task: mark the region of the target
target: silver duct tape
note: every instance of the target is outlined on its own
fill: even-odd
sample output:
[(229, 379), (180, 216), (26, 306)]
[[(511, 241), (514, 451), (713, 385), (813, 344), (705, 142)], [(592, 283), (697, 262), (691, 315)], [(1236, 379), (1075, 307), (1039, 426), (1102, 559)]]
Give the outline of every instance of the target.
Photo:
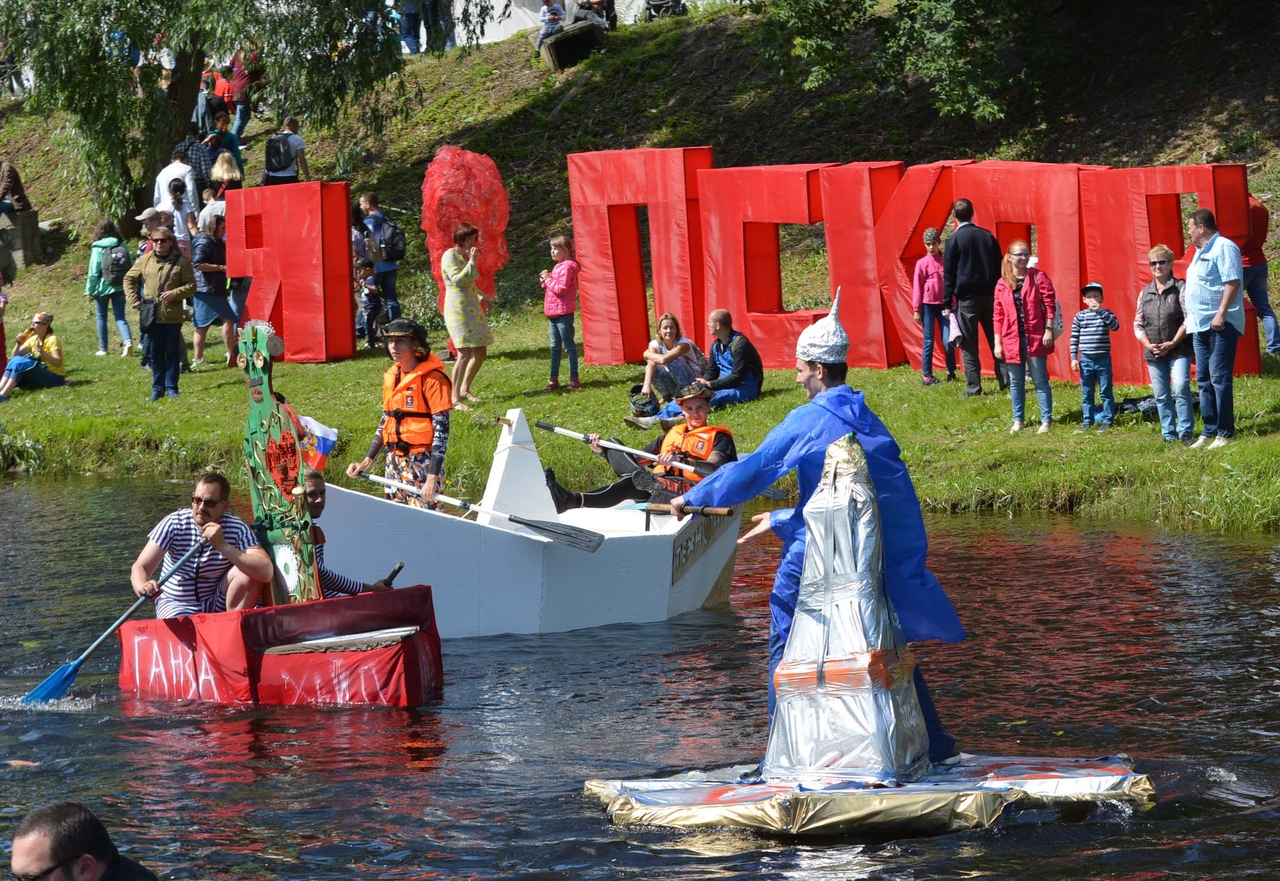
[(761, 774), (768, 781), (794, 781), (814, 786), (845, 781), (910, 781), (928, 771), (928, 739), (912, 680), (914, 665), (883, 581), (882, 531), (876, 494), (861, 445), (852, 434), (828, 447), (821, 483), (805, 507), (807, 539), (800, 587), (791, 632), (775, 677), (777, 704)]

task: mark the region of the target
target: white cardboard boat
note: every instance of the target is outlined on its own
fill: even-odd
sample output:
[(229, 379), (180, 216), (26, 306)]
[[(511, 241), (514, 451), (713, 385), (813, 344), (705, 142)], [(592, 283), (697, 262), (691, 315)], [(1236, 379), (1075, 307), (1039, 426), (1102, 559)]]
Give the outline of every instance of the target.
[(405, 561), (400, 584), (431, 584), (439, 635), (445, 639), (511, 633), (553, 633), (612, 624), (656, 622), (703, 607), (727, 603), (733, 570), (741, 510), (728, 517), (692, 517), (678, 523), (673, 517), (623, 509), (576, 509), (557, 515), (545, 483), (542, 464), (522, 409), (508, 410), (481, 506), (528, 519), (566, 523), (601, 533), (606, 538), (597, 552), (589, 553), (552, 541), (502, 518), (481, 514), (474, 520), (397, 504), (375, 496), (331, 486), (322, 525), (326, 535), (326, 566), (349, 576), (372, 582), (383, 576), (389, 561)]

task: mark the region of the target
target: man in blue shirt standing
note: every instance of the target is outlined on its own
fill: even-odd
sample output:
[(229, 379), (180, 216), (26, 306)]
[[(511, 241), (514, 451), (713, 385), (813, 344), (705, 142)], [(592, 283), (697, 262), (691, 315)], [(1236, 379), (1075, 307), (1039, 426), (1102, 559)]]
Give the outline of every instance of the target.
[[(375, 260), (375, 282), (381, 294), (385, 307), (388, 322), (401, 317), (401, 309), (398, 300), (396, 285), (398, 273), (398, 262), (382, 259), (383, 227), (390, 221), (380, 209), (378, 195), (373, 192), (366, 192), (360, 196), (360, 205), (366, 216), (363, 222), (369, 232), (366, 236), (366, 246), (369, 251), (369, 258)], [(375, 246), (369, 248), (370, 242)]]
[[(828, 316), (803, 331), (796, 347), (797, 380), (810, 400), (792, 411), (766, 437), (756, 451), (735, 462), (727, 463), (671, 503), (672, 513), (681, 518), (687, 505), (732, 506), (750, 499), (795, 468), (800, 494), (796, 507), (754, 516), (757, 526), (739, 540), (746, 541), (771, 529), (783, 542), (782, 554), (770, 599), (771, 623), (769, 642), (769, 713), (774, 710), (773, 674), (782, 658), (797, 601), (807, 533), (803, 509), (819, 484), (828, 445), (853, 432), (865, 452), (883, 523), (887, 524), (883, 538), (884, 582), (908, 642), (930, 639), (956, 643), (964, 639), (964, 630), (943, 588), (926, 568), (927, 540), (919, 502), (898, 447), (885, 425), (865, 404), (862, 393), (851, 390), (846, 383), (848, 338), (838, 320), (839, 294)], [(930, 760), (938, 764), (956, 756), (955, 741), (943, 728), (918, 666), (913, 675), (930, 742)]]
[(1226, 446), (1235, 433), (1233, 401), (1233, 372), (1237, 344), (1244, 332), (1244, 312), (1240, 295), (1243, 275), (1241, 251), (1235, 243), (1219, 234), (1213, 213), (1207, 209), (1199, 209), (1190, 215), (1187, 225), (1188, 237), (1197, 250), (1188, 269), (1185, 291), (1185, 326), (1195, 348), (1196, 378), (1199, 385), (1203, 426), (1201, 435), (1191, 447), (1215, 449)]

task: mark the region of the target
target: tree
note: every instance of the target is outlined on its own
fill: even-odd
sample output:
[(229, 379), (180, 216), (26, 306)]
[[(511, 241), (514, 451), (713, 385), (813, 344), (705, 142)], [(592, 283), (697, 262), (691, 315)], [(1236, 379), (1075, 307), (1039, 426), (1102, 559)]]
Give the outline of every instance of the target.
[[(332, 124), (346, 106), (354, 107), (374, 131), (381, 127), (384, 102), (370, 99), (380, 89), (404, 92), (399, 39), (383, 3), (368, 0), (76, 0), (11, 0), (0, 5), (0, 43), (33, 68), (36, 86), (29, 105), (36, 110), (65, 112), (73, 122), (84, 174), (103, 214), (126, 217), (143, 204), (149, 205), (152, 179), (184, 136), (197, 97), (206, 55), (223, 59), (251, 44), (261, 47), (265, 80), (276, 103), (314, 127)], [(167, 82), (159, 58), (164, 49), (173, 56), (173, 68)]]
[(758, 0), (755, 7), (764, 17), (772, 35), (772, 56), (810, 88), (822, 87), (865, 57), (855, 50), (859, 40), (869, 37), (875, 41), (875, 72), (882, 85), (895, 91), (918, 76), (928, 84), (938, 112), (984, 120), (1002, 118), (1010, 100), (1019, 93), (1035, 96), (1057, 46), (1049, 25), (1055, 4), (1050, 0), (896, 0)]

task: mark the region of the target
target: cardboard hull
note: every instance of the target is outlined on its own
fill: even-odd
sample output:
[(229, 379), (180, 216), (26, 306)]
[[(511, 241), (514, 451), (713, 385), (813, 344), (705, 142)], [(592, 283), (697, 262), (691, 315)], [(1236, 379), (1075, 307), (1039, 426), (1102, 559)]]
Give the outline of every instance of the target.
[(421, 585), (401, 590), (283, 606), (126, 623), (118, 633), (122, 654), (119, 682), (123, 697), (165, 701), (200, 701), (224, 704), (376, 706), (419, 706), (433, 697), (443, 685), (439, 635), (435, 628), (430, 586)]
[(643, 511), (619, 509), (577, 509), (557, 515), (545, 485), (541, 462), (520, 410), (511, 410), (496, 452), (482, 505), (531, 519), (565, 523), (603, 533), (605, 542), (591, 554), (544, 538), (502, 518), (482, 516), (474, 520), (393, 503), (380, 497), (330, 486), (324, 518), (326, 565), (339, 573), (371, 582), (383, 576), (398, 560), (405, 563), (401, 581), (431, 583), (438, 629), (443, 639), (515, 633), (553, 633), (621, 623), (652, 623), (707, 606), (728, 602), (741, 511), (730, 517), (689, 518), (679, 523), (665, 514), (647, 519)]

